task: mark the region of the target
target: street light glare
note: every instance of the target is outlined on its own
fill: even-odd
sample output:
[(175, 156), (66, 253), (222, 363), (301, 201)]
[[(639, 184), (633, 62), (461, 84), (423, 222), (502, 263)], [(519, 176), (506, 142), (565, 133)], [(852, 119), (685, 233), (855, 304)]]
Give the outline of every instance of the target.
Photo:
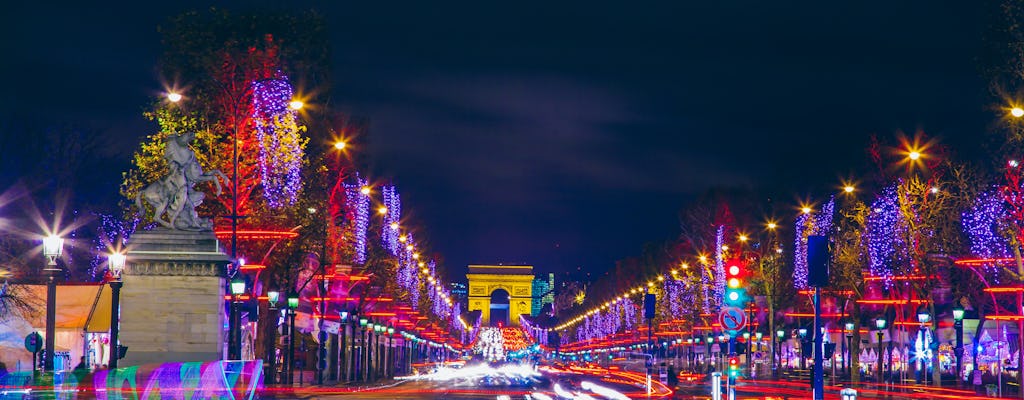
[(289, 107), (294, 110), (299, 110), (303, 108), (305, 103), (300, 100), (294, 100), (289, 103)]
[(334, 148), (338, 150), (342, 150), (345, 149), (346, 145), (347, 144), (343, 141), (338, 141), (333, 144)]
[(1011, 115), (1016, 118), (1024, 117), (1024, 110), (1020, 107), (1013, 107), (1010, 112)]
[(844, 191), (847, 193), (851, 193), (856, 189), (852, 186), (850, 185), (848, 185), (844, 187)]
[(810, 207), (807, 207), (805, 206), (801, 208), (801, 212), (805, 214), (809, 214), (812, 211)]
[(176, 103), (182, 100), (182, 95), (178, 93), (174, 92), (170, 92), (166, 96), (169, 102)]
[(921, 155), (921, 153), (917, 151), (912, 151), (908, 153), (908, 158), (913, 161), (920, 159)]

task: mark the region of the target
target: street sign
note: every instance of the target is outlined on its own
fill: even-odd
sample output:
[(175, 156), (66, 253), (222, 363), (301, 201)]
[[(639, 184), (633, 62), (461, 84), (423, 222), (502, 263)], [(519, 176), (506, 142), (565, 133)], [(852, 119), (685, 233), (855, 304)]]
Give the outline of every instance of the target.
[(743, 329), (747, 323), (746, 313), (742, 309), (735, 307), (723, 307), (720, 312), (719, 317), (719, 323), (724, 330), (731, 331), (738, 331)]
[(33, 354), (38, 353), (42, 348), (43, 339), (41, 335), (37, 332), (32, 332), (25, 337), (25, 342), (24, 342), (26, 350)]

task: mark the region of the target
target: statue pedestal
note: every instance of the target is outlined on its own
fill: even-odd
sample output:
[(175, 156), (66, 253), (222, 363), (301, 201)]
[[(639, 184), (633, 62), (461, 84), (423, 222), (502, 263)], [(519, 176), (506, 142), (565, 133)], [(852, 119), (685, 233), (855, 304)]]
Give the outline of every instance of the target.
[(126, 366), (153, 363), (200, 361), (213, 361), (222, 359), (225, 296), (224, 266), (229, 263), (229, 257), (220, 250), (213, 232), (194, 232), (157, 229), (150, 231), (138, 231), (130, 239), (126, 265), (122, 276), (124, 283), (121, 293), (120, 343), (129, 347), (126, 357), (119, 362), (119, 366)]

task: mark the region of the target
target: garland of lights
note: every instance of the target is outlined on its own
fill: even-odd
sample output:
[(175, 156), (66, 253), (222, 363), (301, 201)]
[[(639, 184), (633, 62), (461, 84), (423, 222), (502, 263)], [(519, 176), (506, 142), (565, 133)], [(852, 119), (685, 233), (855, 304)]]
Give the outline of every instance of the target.
[[(968, 237), (970, 242), (972, 254), (977, 257), (984, 258), (1005, 258), (1010, 256), (1010, 246), (1006, 239), (999, 233), (1006, 229), (1006, 222), (1007, 208), (1004, 199), (996, 189), (981, 192), (974, 201), (970, 209), (966, 210), (962, 213), (962, 222), (964, 230)], [(989, 264), (984, 267), (991, 272), (996, 272), (995, 264)], [(998, 274), (993, 274), (994, 278), (998, 279)]]
[(715, 307), (723, 298), (725, 291), (726, 284), (725, 261), (725, 245), (724, 241), (725, 233), (725, 225), (719, 225), (716, 231), (716, 240), (714, 281), (712, 296), (710, 300)]
[(307, 140), (300, 136), (305, 127), (298, 125), (296, 112), (289, 107), (293, 94), (292, 88), (286, 79), (271, 79), (253, 82), (252, 118), (259, 147), (258, 158), (264, 195), (269, 206), (275, 208), (294, 203), (302, 185), (300, 174), (304, 149)]
[(401, 206), (400, 198), (397, 189), (394, 185), (388, 185), (381, 188), (383, 203), (386, 211), (381, 229), (382, 242), (387, 250), (393, 255), (398, 255), (400, 250), (398, 238), (400, 234), (399, 229)]
[(365, 263), (366, 259), (367, 241), (367, 234), (369, 226), (370, 210), (370, 200), (369, 195), (363, 193), (363, 189), (368, 183), (366, 179), (360, 178), (357, 173), (355, 184), (345, 184), (346, 200), (346, 207), (353, 215), (354, 255), (353, 262), (359, 264)]
[(671, 277), (666, 277), (664, 283), (663, 288), (664, 298), (667, 299), (667, 310), (669, 315), (676, 316), (684, 315), (684, 310), (683, 302), (686, 294), (684, 282), (675, 279)]
[(865, 228), (865, 235), (867, 242), (869, 261), (869, 268), (872, 275), (883, 278), (886, 287), (891, 287), (896, 265), (901, 264), (905, 261), (905, 256), (903, 251), (906, 247), (905, 239), (907, 227), (900, 211), (897, 196), (897, 182), (882, 190), (871, 206), (871, 210), (866, 220)]
[(797, 217), (795, 224), (795, 241), (794, 245), (795, 253), (793, 278), (794, 276), (794, 286), (799, 289), (806, 289), (808, 286), (807, 241), (809, 236), (818, 235), (828, 235), (831, 228), (834, 215), (834, 195), (822, 208), (821, 210), (813, 215), (810, 213), (804, 213)]

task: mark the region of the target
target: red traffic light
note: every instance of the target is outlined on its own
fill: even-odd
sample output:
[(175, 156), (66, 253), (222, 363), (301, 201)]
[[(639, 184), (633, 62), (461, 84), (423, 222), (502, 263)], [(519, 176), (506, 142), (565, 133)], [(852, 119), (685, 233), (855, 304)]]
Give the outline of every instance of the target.
[(738, 357), (730, 357), (729, 360), (729, 364), (731, 368), (737, 368), (739, 365), (739, 361)]

